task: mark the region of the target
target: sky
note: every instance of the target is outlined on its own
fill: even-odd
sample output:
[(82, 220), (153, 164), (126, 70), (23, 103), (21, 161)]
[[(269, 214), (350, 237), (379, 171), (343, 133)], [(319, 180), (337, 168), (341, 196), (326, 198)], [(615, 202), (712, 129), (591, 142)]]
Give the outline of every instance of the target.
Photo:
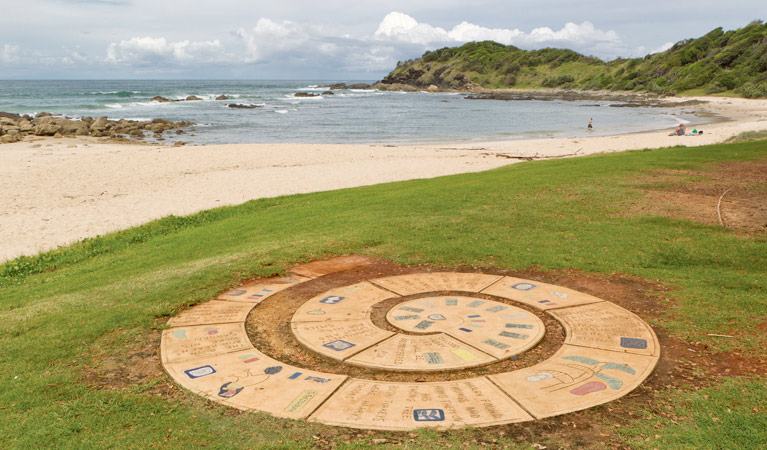
[(2, 0), (0, 19), (0, 79), (292, 79), (315, 80), (378, 80), (391, 71), (397, 62), (419, 57), (424, 51), (453, 46), (472, 41), (491, 40), (529, 50), (550, 47), (570, 49), (607, 60), (619, 57), (636, 57), (665, 50), (677, 41), (701, 36), (720, 26), (726, 30), (741, 28), (756, 19), (767, 19), (763, 0), (699, 1), (676, 1), (508, 0), (390, 0), (383, 2), (336, 0), (313, 1), (207, 0)]

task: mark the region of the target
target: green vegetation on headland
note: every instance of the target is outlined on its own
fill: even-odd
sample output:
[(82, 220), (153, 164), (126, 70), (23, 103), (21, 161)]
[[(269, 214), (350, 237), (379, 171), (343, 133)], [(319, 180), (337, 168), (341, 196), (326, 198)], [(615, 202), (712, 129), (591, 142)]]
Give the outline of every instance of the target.
[[(720, 183), (723, 169), (767, 160), (766, 141), (689, 148), (682, 147), (523, 163), (485, 172), (259, 200), (182, 217), (171, 217), (32, 257), (21, 258), (0, 265), (0, 433), (5, 448), (185, 448), (356, 449), (372, 446), (372, 439), (388, 439), (391, 444), (375, 445), (376, 449), (512, 448), (562, 448), (767, 449), (767, 379), (760, 363), (767, 355), (765, 276), (767, 240), (763, 231), (743, 231), (651, 214), (652, 192), (689, 192), (690, 183)], [(583, 412), (544, 420), (539, 426), (529, 423), (476, 430), (367, 433), (239, 411), (216, 404), (181, 389), (160, 371), (144, 378), (136, 367), (157, 365), (158, 327), (189, 305), (205, 301), (251, 277), (272, 275), (303, 261), (356, 252), (405, 264), (428, 264), (438, 269), (465, 266), (506, 270), (529, 269), (557, 273), (584, 273), (610, 281), (614, 276), (637, 280), (658, 303), (658, 315), (647, 318), (663, 338), (681, 340), (674, 356), (670, 346), (663, 349), (660, 371), (686, 364), (708, 384), (695, 384), (684, 376), (657, 380), (651, 392), (645, 384), (635, 394), (651, 396), (649, 401), (636, 401), (634, 393), (618, 402)], [(758, 372), (711, 372), (700, 358), (716, 362), (728, 371), (739, 361)], [(758, 194), (767, 188), (755, 178), (741, 189)]]
[(717, 94), (752, 98), (767, 97), (767, 25), (758, 20), (743, 28), (724, 32), (720, 27), (699, 38), (681, 41), (668, 50), (641, 58), (621, 59), (605, 62), (597, 58), (582, 55), (571, 50), (546, 48), (541, 50), (528, 51), (490, 41), (468, 43), (462, 46), (429, 51), (420, 58), (402, 63), (381, 81), (378, 85), (402, 85), (425, 89), (433, 85), (440, 89), (493, 88), (550, 88), (649, 92), (659, 94)]

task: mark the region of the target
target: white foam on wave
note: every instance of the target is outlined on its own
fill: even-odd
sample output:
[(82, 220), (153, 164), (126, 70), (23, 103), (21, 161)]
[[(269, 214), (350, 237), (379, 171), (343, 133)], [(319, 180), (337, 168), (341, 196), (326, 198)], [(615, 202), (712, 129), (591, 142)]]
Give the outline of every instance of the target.
[(125, 107), (121, 104), (113, 103), (111, 104), (105, 104), (105, 107), (115, 109), (121, 109)]
[[(223, 94), (225, 96), (229, 99), (239, 98), (241, 94), (232, 94), (210, 93), (207, 93), (203, 94), (191, 94), (203, 99), (203, 101), (216, 101), (216, 98)], [(186, 97), (183, 98), (186, 99)]]
[(335, 95), (341, 97), (360, 98), (364, 98), (376, 96), (384, 95), (384, 93), (377, 91), (368, 91), (358, 90), (360, 91), (355, 91), (348, 93), (339, 93)]
[(676, 123), (685, 124), (689, 124), (691, 121), (676, 116), (672, 114), (664, 114), (662, 115), (671, 119)]
[(111, 95), (118, 94), (122, 92), (128, 92), (133, 94), (137, 94), (141, 92), (140, 91), (130, 90), (122, 90), (120, 91), (94, 91), (89, 94), (94, 95)]
[(297, 103), (304, 100), (323, 100), (325, 97), (321, 95), (315, 95), (307, 97), (297, 97), (291, 94), (287, 94), (280, 98), (280, 100)]
[(129, 104), (129, 106), (134, 107), (153, 107), (163, 105), (166, 103), (156, 102), (157, 101), (153, 102), (133, 102)]
[(288, 110), (276, 110), (273, 112), (280, 114), (288, 114)]

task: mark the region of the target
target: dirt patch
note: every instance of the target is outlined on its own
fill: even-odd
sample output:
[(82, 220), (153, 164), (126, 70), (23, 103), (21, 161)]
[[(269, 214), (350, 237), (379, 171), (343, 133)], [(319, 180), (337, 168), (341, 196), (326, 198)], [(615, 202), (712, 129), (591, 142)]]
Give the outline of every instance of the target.
[(683, 219), (718, 226), (720, 214), (723, 226), (749, 232), (767, 232), (767, 160), (762, 160), (712, 164), (705, 170), (658, 170), (649, 175), (633, 180), (633, 184), (637, 185), (646, 190), (645, 201), (626, 212), (633, 215), (658, 215), (676, 219)]
[(88, 385), (96, 389), (111, 390), (121, 390), (132, 389), (158, 396), (177, 397), (182, 395), (182, 391), (167, 375), (161, 364), (160, 350), (161, 332), (155, 330), (146, 334), (138, 336), (119, 346), (125, 339), (123, 332), (115, 332), (105, 336), (93, 347), (89, 355), (91, 364), (89, 368), (81, 373)]

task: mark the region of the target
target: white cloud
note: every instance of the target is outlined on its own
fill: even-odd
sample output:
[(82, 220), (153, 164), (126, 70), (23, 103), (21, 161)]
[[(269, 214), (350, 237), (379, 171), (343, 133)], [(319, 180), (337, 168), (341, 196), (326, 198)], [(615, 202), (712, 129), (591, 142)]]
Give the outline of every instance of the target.
[(423, 23), (405, 14), (398, 12), (391, 12), (383, 19), (373, 37), (375, 39), (424, 45), (455, 44), (476, 41), (492, 40), (507, 45), (513, 45), (528, 49), (541, 48), (548, 46), (565, 47), (591, 54), (598, 50), (607, 56), (614, 56), (626, 50), (618, 34), (614, 31), (597, 30), (591, 22), (585, 21), (580, 24), (568, 22), (558, 32), (547, 27), (538, 27), (527, 33), (517, 29), (487, 28), (464, 21), (455, 26), (449, 31)]
[[(244, 47), (242, 62), (264, 65), (279, 63), (281, 67), (311, 70), (319, 69), (326, 71), (329, 66), (339, 72), (365, 72), (390, 70), (396, 63), (397, 59), (402, 56), (401, 45), (375, 41), (368, 37), (356, 38), (348, 34), (336, 34), (336, 30), (316, 25), (307, 25), (286, 21), (278, 23), (266, 18), (260, 18), (254, 27), (247, 29), (239, 29), (234, 33)], [(421, 46), (416, 50), (421, 52)]]
[(22, 50), (18, 45), (4, 44), (0, 49), (0, 62), (8, 64), (15, 64), (19, 65), (30, 64), (53, 66), (62, 65), (72, 65), (78, 62), (85, 62), (86, 58), (76, 51), (70, 52), (64, 49), (66, 53), (61, 55), (49, 55), (36, 51)]
[(413, 18), (405, 14), (397, 12), (391, 12), (384, 17), (373, 37), (380, 40), (390, 40), (414, 43), (417, 44), (427, 44), (435, 42), (443, 42), (448, 40), (448, 34), (445, 30), (441, 28), (419, 23)]
[(673, 47), (674, 43), (670, 42), (666, 42), (666, 43), (659, 47), (649, 52), (651, 54), (660, 53), (665, 51)]
[(632, 51), (620, 56), (635, 58), (640, 58), (645, 56), (649, 54), (654, 54), (663, 52), (671, 48), (675, 44), (671, 42), (668, 42), (648, 52), (646, 46), (639, 46)]
[(7, 44), (4, 44), (3, 47), (2, 52), (0, 52), (0, 61), (7, 63), (16, 62), (19, 60), (19, 46)]
[[(258, 63), (261, 67), (278, 63), (283, 67), (307, 68), (333, 67), (340, 71), (359, 72), (379, 72), (391, 70), (397, 61), (419, 56), (426, 50), (474, 41), (491, 40), (528, 49), (541, 48), (549, 46), (570, 48), (589, 54), (597, 53), (602, 57), (628, 53), (616, 32), (596, 29), (590, 21), (579, 24), (566, 23), (560, 31), (545, 27), (536, 28), (527, 33), (517, 29), (488, 28), (464, 21), (456, 25), (450, 31), (425, 23), (420, 23), (412, 17), (400, 12), (390, 12), (382, 20), (373, 34), (354, 37), (331, 28), (288, 21), (277, 22), (267, 18), (260, 18), (253, 27), (237, 29), (234, 34), (244, 49), (238, 52), (239, 62)], [(165, 48), (164, 43), (155, 43), (156, 47)]]
[(524, 33), (517, 29), (491, 29), (472, 24), (464, 21), (454, 27), (448, 34), (451, 40), (458, 42), (464, 42), (492, 40), (503, 44), (510, 45), (514, 43), (520, 36), (524, 36)]
[(223, 48), (219, 40), (194, 42), (188, 40), (173, 42), (168, 42), (165, 38), (141, 37), (134, 37), (127, 40), (123, 40), (118, 43), (112, 43), (108, 46), (105, 61), (113, 63), (155, 63), (163, 61), (181, 63), (201, 63), (214, 62), (222, 59)]
[(523, 37), (522, 41), (527, 41), (533, 43), (541, 43), (554, 42), (571, 43), (580, 46), (604, 43), (611, 44), (620, 44), (621, 40), (615, 31), (604, 31), (596, 29), (591, 22), (586, 21), (580, 24), (568, 22), (560, 31), (554, 31), (547, 27), (537, 28), (531, 31), (528, 37)]
[(0, 47), (0, 63), (59, 64), (95, 68), (100, 65), (111, 71), (135, 70), (142, 73), (183, 73), (191, 68), (209, 67), (213, 70), (222, 70), (224, 66), (237, 69), (252, 76), (300, 74), (304, 76), (353, 74), (362, 78), (369, 74), (377, 77), (393, 68), (397, 61), (419, 57), (424, 51), (446, 46), (456, 46), (467, 42), (489, 40), (526, 49), (549, 47), (569, 48), (585, 54), (609, 58), (620, 56), (644, 56), (646, 48), (640, 47), (628, 48), (615, 31), (598, 29), (589, 21), (578, 23), (567, 22), (561, 29), (542, 27), (525, 30), (514, 28), (491, 28), (466, 21), (459, 22), (450, 29), (419, 21), (406, 14), (394, 11), (385, 15), (374, 31), (370, 28), (358, 28), (355, 36), (349, 29), (326, 23), (290, 21), (276, 21), (264, 16), (249, 26), (233, 26), (216, 31), (199, 40), (186, 39), (192, 35), (175, 33), (162, 36), (140, 35), (106, 43), (106, 54), (102, 53), (105, 47), (81, 49), (81, 45), (89, 45), (86, 41), (65, 44), (57, 55), (49, 52), (20, 51), (18, 46), (6, 44)]
[(286, 21), (279, 23), (273, 21), (267, 18), (260, 18), (254, 27), (248, 30), (241, 28), (236, 31), (235, 34), (245, 46), (245, 62), (259, 62), (276, 53), (297, 49), (304, 45), (310, 38), (304, 28), (290, 21)]
[(80, 62), (89, 62), (89, 60), (88, 56), (83, 54), (78, 50), (73, 50), (75, 51), (71, 51), (70, 57), (73, 61)]

